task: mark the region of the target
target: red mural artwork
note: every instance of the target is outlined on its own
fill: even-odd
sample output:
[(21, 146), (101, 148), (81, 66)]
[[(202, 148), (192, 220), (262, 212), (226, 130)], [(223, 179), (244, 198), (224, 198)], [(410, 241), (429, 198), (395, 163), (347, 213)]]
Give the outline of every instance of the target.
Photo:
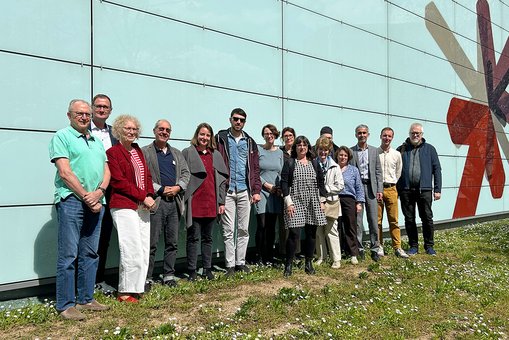
[[(509, 82), (509, 39), (507, 40), (498, 62), (496, 63), (489, 7), (487, 0), (478, 0), (477, 5), (477, 21), (481, 50), (484, 79), (483, 89), (487, 104), (452, 97), (447, 115), (447, 122), (452, 142), (458, 145), (465, 145), (469, 147), (452, 218), (475, 216), (479, 198), (484, 174), (489, 182), (492, 197), (497, 199), (502, 197), (504, 189), (505, 177), (493, 116), (504, 126), (508, 122), (509, 114), (509, 94), (505, 91)], [(439, 45), (444, 42), (437, 38), (437, 31), (431, 33)], [(427, 10), (434, 10), (437, 8), (428, 6)], [(477, 83), (483, 78), (476, 78)], [(475, 92), (470, 87), (470, 93)], [(436, 12), (429, 15), (437, 15)], [(458, 73), (460, 77), (465, 75)], [(452, 60), (448, 58), (452, 65)]]

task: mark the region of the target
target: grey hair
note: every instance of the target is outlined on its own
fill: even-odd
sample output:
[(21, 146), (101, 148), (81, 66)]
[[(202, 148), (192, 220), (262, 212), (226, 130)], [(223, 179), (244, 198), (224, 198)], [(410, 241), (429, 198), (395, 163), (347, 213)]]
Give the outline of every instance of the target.
[(159, 125), (159, 123), (164, 122), (168, 123), (170, 126), (171, 128), (171, 124), (168, 120), (164, 119), (160, 119), (156, 121), (153, 129), (155, 130)]
[(422, 124), (417, 122), (413, 122), (415, 123), (412, 123), (409, 129), (409, 132), (411, 132), (414, 127), (420, 127), (420, 128), (422, 132), (423, 133), (424, 133), (424, 129)]
[(361, 128), (366, 129), (369, 134), (369, 128), (368, 126), (364, 124), (362, 124), (358, 125), (355, 129), (356, 134), (359, 128), (360, 130)]
[(66, 112), (70, 113), (72, 110), (72, 106), (76, 103), (83, 103), (87, 105), (89, 109), (89, 112), (93, 112), (92, 111), (91, 105), (85, 100), (81, 99), (75, 99), (71, 100), (68, 107), (68, 111)]

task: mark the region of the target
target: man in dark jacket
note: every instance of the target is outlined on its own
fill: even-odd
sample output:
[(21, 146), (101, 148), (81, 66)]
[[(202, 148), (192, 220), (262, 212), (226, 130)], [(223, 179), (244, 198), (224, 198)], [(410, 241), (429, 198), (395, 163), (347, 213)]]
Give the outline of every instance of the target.
[(402, 173), (397, 185), (400, 198), (402, 211), (405, 217), (405, 226), (409, 241), (410, 248), (407, 253), (410, 256), (418, 254), (418, 233), (415, 218), (415, 206), (417, 205), (422, 225), (424, 244), (424, 248), (427, 254), (432, 255), (436, 255), (434, 248), (434, 234), (432, 206), (433, 199), (438, 201), (441, 197), (441, 189), (442, 181), (441, 168), (438, 156), (436, 150), (432, 145), (427, 143), (423, 137), (423, 126), (418, 123), (414, 123), (410, 126), (409, 137), (397, 150), (401, 152), (403, 165)]
[[(321, 128), (320, 133), (320, 137), (324, 137), (329, 139), (332, 143), (333, 147), (331, 151), (330, 155), (337, 163), (338, 161), (336, 155), (337, 152), (339, 148), (333, 141), (333, 132), (332, 128), (328, 126), (325, 126)], [(315, 152), (317, 155), (317, 150), (315, 146)]]
[(164, 233), (164, 241), (163, 284), (170, 287), (178, 286), (175, 274), (175, 264), (178, 248), (178, 232), (180, 224), (180, 218), (184, 211), (183, 193), (187, 188), (190, 178), (190, 173), (186, 162), (181, 152), (169, 144), (172, 128), (170, 122), (164, 119), (158, 119), (155, 124), (153, 131), (155, 137), (154, 142), (142, 148), (143, 153), (152, 177), (154, 189), (157, 195), (155, 212), (150, 215), (150, 248), (149, 261), (145, 291), (149, 290), (153, 283), (153, 273), (157, 248), (161, 231)]
[[(258, 202), (260, 199), (261, 183), (259, 169), (259, 157), (256, 142), (243, 130), (247, 115), (240, 107), (231, 111), (230, 120), (231, 127), (221, 131), (215, 136), (218, 150), (222, 155), (229, 172), (229, 181), (227, 185), (227, 192), (225, 202), (225, 212), (221, 218), (225, 247), (226, 275), (231, 276), (236, 271), (250, 272), (250, 270), (246, 265), (245, 260), (249, 238), (249, 221), (251, 204)], [(235, 230), (235, 220), (237, 216), (237, 241), (234, 240)]]
[[(105, 151), (119, 142), (112, 134), (112, 126), (106, 123), (112, 111), (112, 103), (110, 97), (104, 94), (98, 94), (92, 98), (92, 104), (93, 114), (89, 129), (93, 135), (101, 140), (104, 146)], [(96, 289), (108, 295), (114, 293), (115, 289), (105, 282), (105, 275), (106, 261), (113, 227), (113, 223), (108, 203), (111, 195), (111, 187), (108, 185), (105, 196), (106, 202), (104, 206), (104, 213), (101, 226), (101, 231), (98, 250), (99, 260), (96, 278)]]

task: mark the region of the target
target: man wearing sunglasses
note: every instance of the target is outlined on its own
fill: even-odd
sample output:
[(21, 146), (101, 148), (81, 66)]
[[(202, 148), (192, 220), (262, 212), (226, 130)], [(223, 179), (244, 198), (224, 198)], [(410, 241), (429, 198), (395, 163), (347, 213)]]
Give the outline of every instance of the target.
[[(217, 146), (224, 159), (230, 175), (225, 202), (225, 212), (221, 218), (225, 246), (226, 276), (232, 276), (235, 271), (250, 272), (245, 260), (249, 238), (249, 223), (251, 204), (258, 202), (260, 198), (261, 185), (259, 169), (259, 158), (257, 146), (253, 138), (243, 131), (247, 116), (244, 110), (240, 108), (236, 108), (231, 112), (230, 119), (231, 128), (219, 131), (216, 136)], [(234, 231), (237, 219), (237, 232)], [(236, 233), (237, 239), (233, 239)]]

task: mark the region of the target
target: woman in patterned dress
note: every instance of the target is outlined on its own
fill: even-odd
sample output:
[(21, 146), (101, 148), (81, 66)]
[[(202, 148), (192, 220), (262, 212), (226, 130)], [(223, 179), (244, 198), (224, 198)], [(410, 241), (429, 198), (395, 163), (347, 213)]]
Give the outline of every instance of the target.
[(323, 226), (327, 223), (324, 211), (326, 197), (327, 193), (324, 184), (323, 172), (320, 170), (319, 165), (314, 156), (309, 140), (304, 136), (300, 136), (296, 138), (292, 148), (291, 158), (284, 164), (281, 175), (281, 185), (283, 193), (285, 209), (284, 220), (285, 218), (285, 225), (289, 230), (289, 235), (286, 244), (286, 260), (284, 274), (286, 277), (292, 275), (292, 265), (295, 253), (296, 245), (300, 240), (301, 229), (304, 228), (306, 236), (304, 247), (305, 259), (305, 272), (309, 274), (315, 273), (312, 263), (315, 248), (316, 232), (317, 226)]

